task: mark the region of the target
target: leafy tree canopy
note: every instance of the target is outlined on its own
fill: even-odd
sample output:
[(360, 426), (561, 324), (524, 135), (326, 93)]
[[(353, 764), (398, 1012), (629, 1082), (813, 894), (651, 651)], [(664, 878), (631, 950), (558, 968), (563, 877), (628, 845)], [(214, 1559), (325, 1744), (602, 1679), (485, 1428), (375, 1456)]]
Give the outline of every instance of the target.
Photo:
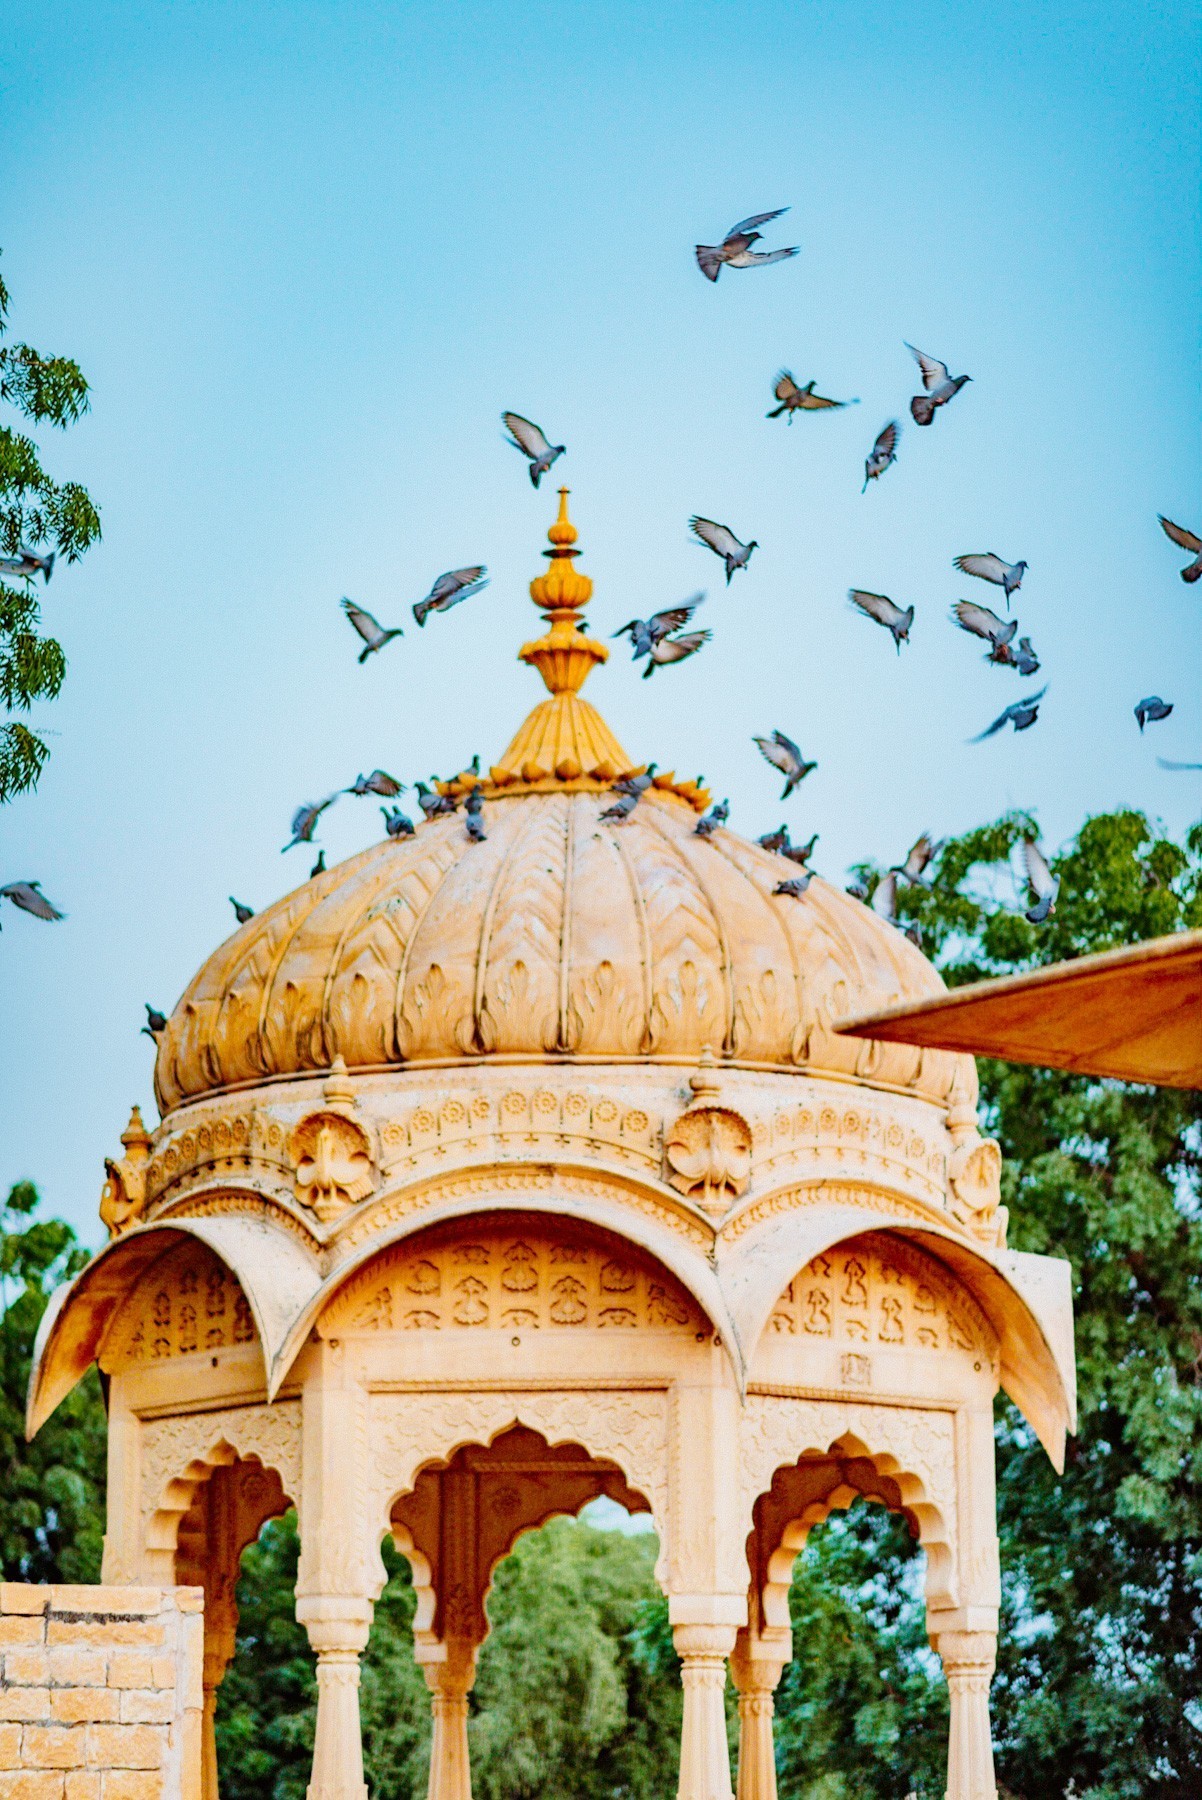
[[(10, 716), (0, 727), (0, 803), (34, 787), (50, 752), (43, 735), (12, 714), (28, 713), (35, 701), (55, 698), (62, 687), (67, 662), (56, 638), (44, 634), (34, 575), (0, 577), (0, 699)], [(52, 547), (55, 554), (75, 562), (100, 535), (99, 512), (83, 487), (74, 482), (56, 482), (43, 468), (38, 447), (29, 435), (0, 419), (0, 556), (16, 557), (24, 547)], [(88, 385), (75, 361), (61, 356), (44, 356), (25, 343), (6, 343), (9, 295), (0, 278), (0, 401), (30, 423), (65, 427), (81, 418), (88, 408)]]

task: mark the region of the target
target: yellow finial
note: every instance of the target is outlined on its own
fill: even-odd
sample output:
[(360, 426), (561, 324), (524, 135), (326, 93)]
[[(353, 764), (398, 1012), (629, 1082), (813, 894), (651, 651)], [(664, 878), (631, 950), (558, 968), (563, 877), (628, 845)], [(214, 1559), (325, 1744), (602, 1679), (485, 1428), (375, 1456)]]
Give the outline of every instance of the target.
[(577, 532), (568, 515), (568, 488), (560, 488), (559, 513), (547, 534), (552, 548), (544, 553), (550, 560), (549, 570), (529, 583), (531, 598), (543, 612), (550, 629), (545, 637), (523, 646), (518, 656), (538, 668), (550, 693), (578, 692), (595, 663), (607, 660), (608, 650), (581, 631), (580, 611), (592, 597), (592, 580), (575, 569)]
[(566, 546), (576, 543), (578, 533), (569, 518), (567, 504), (570, 490), (565, 486), (558, 490), (560, 498), (559, 512), (557, 518), (548, 531), (549, 541), (556, 546)]

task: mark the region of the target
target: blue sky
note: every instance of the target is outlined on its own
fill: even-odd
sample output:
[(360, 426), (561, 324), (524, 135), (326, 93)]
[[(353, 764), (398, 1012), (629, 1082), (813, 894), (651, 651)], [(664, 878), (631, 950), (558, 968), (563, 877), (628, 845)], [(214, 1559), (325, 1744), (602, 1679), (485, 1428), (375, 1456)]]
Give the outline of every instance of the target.
[[(154, 1116), (142, 1000), (168, 1007), (232, 923), (228, 894), (262, 907), (308, 873), (308, 854), (279, 855), (292, 807), (379, 763), (407, 779), (497, 755), (541, 688), (512, 657), (537, 620), (526, 594), (554, 507), (501, 438), (501, 409), (527, 412), (562, 442), (598, 634), (706, 584), (712, 645), (644, 686), (620, 650), (588, 689), (632, 754), (707, 777), (748, 834), (780, 822), (779, 787), (749, 737), (781, 725), (821, 764), (787, 810), (796, 835), (819, 829), (822, 872), (1029, 804), (1056, 845), (1090, 812), (1131, 802), (1180, 831), (1202, 808), (1199, 781), (1158, 771), (1155, 754), (1202, 759), (1202, 588), (1186, 589), (1156, 512), (1199, 528), (1199, 5), (759, 5), (108, 5), (23, 7), (0, 47), (4, 121), (1, 230), (14, 336), (78, 357), (95, 388), (90, 418), (46, 447), (53, 470), (85, 480), (103, 509), (104, 542), (46, 590), (46, 614), (71, 659), (65, 696), (43, 715), (59, 736), (39, 793), (0, 816), (2, 878), (37, 876), (70, 917), (54, 929), (5, 911), (0, 958), (5, 1077), (0, 1182), (29, 1174), (92, 1241), (102, 1169), (135, 1098)], [(990, 549), (1031, 563), (1017, 610), (1051, 687), (1036, 730), (965, 745), (1021, 689), (946, 621), (954, 599), (993, 597), (952, 570), (956, 553)], [(337, 599), (345, 593), (397, 623), (443, 568), (487, 562), (490, 589), (360, 668)], [(789, 204), (769, 241), (802, 247), (786, 266), (704, 282), (691, 253), (747, 212)], [(914, 372), (907, 339), (975, 378), (927, 432), (908, 422)], [(861, 405), (787, 426), (764, 419), (779, 366)], [(686, 532), (693, 511), (719, 518), (762, 546), (732, 586)], [(904, 654), (844, 605), (850, 584), (885, 590), (918, 613)], [(374, 805), (344, 801), (322, 834), (331, 862), (377, 835)], [(904, 419), (898, 464), (861, 498), (862, 457), (884, 420)], [(1177, 707), (1141, 741), (1130, 708), (1154, 690)]]

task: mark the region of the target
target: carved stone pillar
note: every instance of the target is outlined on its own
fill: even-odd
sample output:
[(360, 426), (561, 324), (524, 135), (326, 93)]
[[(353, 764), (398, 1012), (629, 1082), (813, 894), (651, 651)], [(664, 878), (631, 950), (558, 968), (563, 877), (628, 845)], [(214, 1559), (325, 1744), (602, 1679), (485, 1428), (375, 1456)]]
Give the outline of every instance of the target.
[(733, 1800), (723, 1698), (725, 1685), (726, 1659), (734, 1647), (736, 1627), (717, 1623), (695, 1624), (674, 1624), (673, 1640), (681, 1661), (683, 1710), (678, 1800)]
[(995, 1662), (996, 1633), (983, 1631), (941, 1632), (935, 1640), (949, 1688), (950, 1724), (946, 1800), (996, 1800), (989, 1708), (989, 1689)]
[(467, 1733), (468, 1695), (474, 1682), (476, 1645), (466, 1640), (453, 1640), (444, 1644), (417, 1646), (417, 1653), (432, 1700), (432, 1733), (427, 1800), (471, 1800), (471, 1775)]
[(773, 1732), (774, 1694), (784, 1667), (792, 1653), (791, 1633), (786, 1629), (770, 1628), (760, 1636), (748, 1628), (739, 1630), (729, 1664), (732, 1678), (738, 1691), (740, 1728), (737, 1786), (737, 1800), (776, 1800), (777, 1790)]
[(306, 1800), (368, 1800), (363, 1770), (359, 1700), (360, 1657), (369, 1636), (371, 1607), (365, 1603), (360, 1610), (348, 1603), (344, 1610), (328, 1599), (298, 1600), (297, 1615), (307, 1632), (316, 1657), (317, 1711), (312, 1773)]

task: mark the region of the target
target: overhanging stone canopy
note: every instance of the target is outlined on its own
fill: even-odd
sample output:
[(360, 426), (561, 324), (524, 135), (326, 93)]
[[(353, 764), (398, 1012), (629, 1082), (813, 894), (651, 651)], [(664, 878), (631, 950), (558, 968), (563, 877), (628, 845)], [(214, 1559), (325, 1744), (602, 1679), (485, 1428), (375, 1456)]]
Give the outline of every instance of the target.
[(771, 1695), (789, 1651), (788, 1573), (811, 1525), (861, 1496), (902, 1510), (927, 1550), (929, 1624), (952, 1687), (951, 1800), (992, 1793), (987, 1697), (998, 1602), (992, 1398), (1004, 1386), (1059, 1464), (1074, 1408), (1068, 1265), (1008, 1250), (997, 1146), (977, 1131), (975, 1067), (965, 1055), (839, 1036), (833, 1021), (938, 996), (940, 977), (899, 931), (818, 878), (799, 902), (772, 892), (792, 867), (729, 831), (695, 834), (705, 790), (660, 773), (626, 822), (604, 819), (615, 779), (637, 768), (578, 690), (607, 653), (581, 627), (588, 595), (563, 494), (545, 575), (530, 585), (548, 630), (521, 651), (550, 691), (493, 767), (442, 784), (453, 797), (481, 788), (483, 843), (447, 816), (319, 875), (248, 923), (207, 961), (178, 1004), (158, 1047), (159, 1126), (130, 1119), (101, 1197), (112, 1241), (50, 1308), (39, 1337), (28, 1421), (34, 1431), (94, 1360), (110, 1381), (110, 1466), (106, 1582), (200, 1582), (206, 1587), (206, 1796), (217, 1795), (211, 1706), (234, 1643), (233, 1582), (241, 1549), (271, 1514), (295, 1505), (303, 1544), (297, 1607), (318, 1658), (318, 1723), (311, 1800), (363, 1800), (356, 1683), (389, 1534), (410, 1560), (419, 1597), (414, 1643), (433, 1696), (432, 1800), (469, 1800), (466, 1712), (492, 1571), (522, 1531), (605, 1492), (653, 1515), (685, 1693), (681, 1800), (730, 1796), (721, 1696), (727, 1659), (741, 1698), (740, 1800), (772, 1800)]

